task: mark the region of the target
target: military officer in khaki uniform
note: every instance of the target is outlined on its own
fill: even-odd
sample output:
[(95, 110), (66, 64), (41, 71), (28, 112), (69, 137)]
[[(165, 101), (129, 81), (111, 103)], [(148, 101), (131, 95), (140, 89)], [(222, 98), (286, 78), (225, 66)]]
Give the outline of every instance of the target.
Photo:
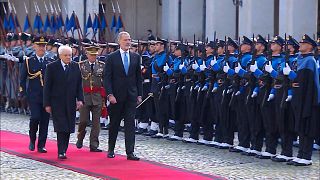
[(99, 47), (92, 46), (87, 48), (86, 47), (87, 55), (87, 59), (83, 61), (79, 62), (80, 69), (82, 74), (83, 89), (84, 95), (84, 106), (79, 110), (80, 114), (80, 122), (78, 128), (78, 137), (77, 135), (78, 140), (76, 144), (77, 148), (82, 148), (83, 144), (83, 140), (85, 136), (87, 123), (90, 117), (90, 111), (92, 114), (92, 127), (90, 135), (90, 152), (102, 152), (102, 150), (98, 149), (99, 143), (98, 139), (100, 130), (100, 122), (101, 110), (104, 105), (105, 92), (103, 86), (104, 67), (105, 63), (97, 60), (97, 56)]

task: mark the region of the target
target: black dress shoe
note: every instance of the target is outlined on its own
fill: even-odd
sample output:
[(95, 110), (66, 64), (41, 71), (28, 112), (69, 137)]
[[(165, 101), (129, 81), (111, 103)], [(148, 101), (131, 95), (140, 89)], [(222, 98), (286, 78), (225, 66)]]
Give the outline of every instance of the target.
[(47, 153), (47, 152), (46, 148), (42, 147), (43, 148), (38, 148), (38, 152), (41, 153)]
[(58, 153), (58, 158), (61, 159), (67, 159), (66, 154), (64, 153), (60, 153), (59, 155)]
[(134, 154), (130, 154), (128, 155), (127, 156), (127, 160), (139, 161), (141, 159), (139, 158)]
[(90, 152), (102, 152), (102, 150), (97, 148), (90, 148)]
[(115, 158), (115, 155), (113, 151), (108, 151), (107, 157), (110, 158)]
[(79, 140), (77, 140), (76, 145), (77, 148), (80, 149), (83, 147), (83, 141)]
[(34, 151), (35, 149), (35, 143), (31, 142), (29, 144), (29, 149), (30, 151)]

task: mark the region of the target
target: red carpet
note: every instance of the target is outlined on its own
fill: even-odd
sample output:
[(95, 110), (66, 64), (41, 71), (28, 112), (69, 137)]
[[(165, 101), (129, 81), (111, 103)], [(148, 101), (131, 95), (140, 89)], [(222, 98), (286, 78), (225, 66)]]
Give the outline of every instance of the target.
[(18, 156), (35, 160), (59, 167), (96, 177), (106, 179), (126, 179), (139, 180), (143, 179), (154, 180), (169, 180), (171, 179), (188, 180), (225, 179), (223, 178), (185, 170), (169, 166), (154, 162), (142, 160), (138, 161), (128, 161), (125, 156), (118, 155), (113, 159), (106, 158), (106, 152), (102, 153), (90, 153), (88, 148), (85, 147), (79, 150), (74, 144), (70, 144), (68, 150), (67, 155), (68, 159), (64, 160), (59, 160), (57, 157), (57, 148), (56, 141), (52, 140), (48, 140), (46, 146), (48, 153), (41, 154), (36, 152), (37, 151), (32, 152), (28, 150), (29, 138), (27, 135), (20, 134), (7, 131), (0, 131), (0, 139), (1, 151)]

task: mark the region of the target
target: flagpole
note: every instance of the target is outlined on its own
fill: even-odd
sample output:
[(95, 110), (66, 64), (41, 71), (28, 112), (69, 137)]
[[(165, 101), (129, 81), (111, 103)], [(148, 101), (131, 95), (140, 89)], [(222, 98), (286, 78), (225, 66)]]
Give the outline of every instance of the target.
[(117, 0), (117, 4), (119, 13), (119, 18), (121, 19), (122, 25), (123, 30), (125, 31), (125, 28), (121, 14), (120, 7), (118, 1), (119, 0)]
[(108, 38), (110, 42), (111, 38), (111, 32), (108, 25), (107, 19), (105, 15), (106, 14), (105, 11), (102, 1), (101, 0), (101, 5), (103, 12), (104, 19), (105, 19), (106, 27), (108, 30), (109, 38)]

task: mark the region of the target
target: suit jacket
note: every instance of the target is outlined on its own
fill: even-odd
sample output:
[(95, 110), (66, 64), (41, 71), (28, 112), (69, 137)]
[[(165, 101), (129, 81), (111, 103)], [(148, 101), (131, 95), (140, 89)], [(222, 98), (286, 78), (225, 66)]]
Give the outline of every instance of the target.
[(73, 133), (75, 129), (76, 101), (84, 101), (81, 74), (80, 69), (78, 64), (74, 62), (70, 62), (69, 67), (69, 71), (66, 76), (64, 69), (61, 64), (61, 60), (57, 60), (47, 66), (45, 77), (44, 94), (43, 98), (43, 102), (44, 106), (51, 106), (54, 128), (55, 132), (66, 132)]
[(140, 56), (135, 53), (129, 53), (130, 57), (130, 63), (128, 73), (128, 75), (126, 75), (121, 56), (120, 51), (121, 50), (117, 50), (109, 55), (105, 65), (105, 69), (104, 86), (106, 90), (107, 95), (113, 94), (117, 100), (117, 102), (136, 101), (138, 96), (142, 96), (142, 78), (141, 73)]
[[(26, 60), (23, 65), (21, 70), (20, 77), (20, 86), (19, 90), (22, 96), (26, 95), (29, 103), (43, 103), (43, 84), (40, 82), (44, 82), (44, 78), (46, 66), (48, 64), (53, 60), (47, 57), (44, 57), (43, 62), (41, 64), (35, 55), (27, 59)], [(28, 87), (27, 84), (27, 78), (28, 80)], [(41, 75), (39, 73), (40, 71)]]

